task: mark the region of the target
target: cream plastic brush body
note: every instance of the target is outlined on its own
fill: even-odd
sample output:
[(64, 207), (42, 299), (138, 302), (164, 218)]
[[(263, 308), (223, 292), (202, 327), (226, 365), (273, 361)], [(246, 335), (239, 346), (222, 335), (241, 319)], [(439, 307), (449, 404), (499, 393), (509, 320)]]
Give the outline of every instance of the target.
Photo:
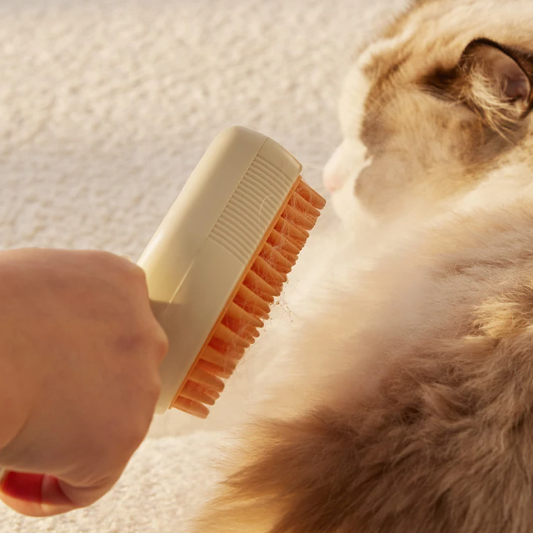
[(169, 338), (169, 351), (161, 366), (162, 390), (156, 413), (163, 413), (172, 406), (203, 418), (224, 388), (223, 378), (229, 377), (248, 346), (254, 341), (275, 297), (281, 293), (282, 286), (324, 204), (323, 199), (302, 182), (300, 175), (301, 165), (290, 153), (265, 135), (240, 127), (233, 127), (220, 133), (210, 146), (137, 263), (145, 270), (153, 311)]

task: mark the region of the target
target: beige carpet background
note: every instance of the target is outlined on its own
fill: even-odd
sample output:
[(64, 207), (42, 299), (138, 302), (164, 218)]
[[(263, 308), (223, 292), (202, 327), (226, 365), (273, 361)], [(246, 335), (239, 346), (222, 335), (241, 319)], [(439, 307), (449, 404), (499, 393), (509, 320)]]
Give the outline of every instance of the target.
[[(137, 258), (212, 138), (226, 126), (239, 124), (265, 132), (292, 151), (304, 166), (306, 179), (320, 189), (320, 170), (340, 138), (336, 118), (337, 95), (353, 49), (376, 20), (383, 22), (402, 1), (374, 0), (125, 0), (1, 0), (0, 11), (0, 249), (28, 246), (104, 249)], [(50, 520), (28, 520), (0, 507), (0, 533), (39, 532), (186, 532), (185, 519), (194, 512), (212, 478), (207, 467), (222, 434), (195, 430), (225, 429), (238, 419), (253, 389), (261, 386), (253, 381), (261, 364), (253, 359), (233, 381), (206, 425), (176, 414), (158, 418), (122, 481), (110, 495), (93, 508)], [(299, 265), (298, 279), (313, 265), (308, 252)]]

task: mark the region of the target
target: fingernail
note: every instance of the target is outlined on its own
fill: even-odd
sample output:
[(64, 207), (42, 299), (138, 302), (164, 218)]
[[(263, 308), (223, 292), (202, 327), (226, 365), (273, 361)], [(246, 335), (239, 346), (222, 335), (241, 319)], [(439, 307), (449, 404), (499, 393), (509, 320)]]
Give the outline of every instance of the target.
[(70, 500), (66, 497), (61, 488), (58, 481), (55, 477), (47, 475), (13, 472), (7, 472), (0, 485), (0, 491), (6, 495), (19, 500), (43, 505), (62, 506), (71, 506)]
[(0, 486), (0, 490), (7, 495), (20, 500), (31, 502), (42, 502), (42, 489), (43, 475), (12, 472), (7, 472), (4, 477)]

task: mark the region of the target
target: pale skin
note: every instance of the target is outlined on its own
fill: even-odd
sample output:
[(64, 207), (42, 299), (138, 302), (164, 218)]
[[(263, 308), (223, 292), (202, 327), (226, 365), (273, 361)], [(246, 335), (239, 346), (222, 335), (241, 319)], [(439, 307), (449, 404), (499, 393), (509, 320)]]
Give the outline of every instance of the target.
[[(8, 476), (0, 488), (0, 499), (18, 512), (32, 516), (50, 516), (90, 505), (106, 494), (120, 477), (129, 460), (147, 434), (160, 390), (159, 366), (167, 351), (167, 338), (152, 314), (143, 270), (127, 260), (105, 252), (83, 252), (28, 249), (0, 252), (0, 467), (17, 473)], [(20, 472), (38, 474), (29, 477)]]

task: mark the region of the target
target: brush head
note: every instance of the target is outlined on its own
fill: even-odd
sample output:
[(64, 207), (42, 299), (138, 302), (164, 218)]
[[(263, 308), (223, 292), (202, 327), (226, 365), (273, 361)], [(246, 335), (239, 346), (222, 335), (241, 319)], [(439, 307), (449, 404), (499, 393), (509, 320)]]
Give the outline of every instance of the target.
[(285, 206), (276, 218), (235, 290), (230, 301), (218, 320), (200, 352), (197, 360), (183, 385), (178, 391), (172, 403), (173, 407), (202, 418), (209, 414), (209, 406), (213, 405), (224, 389), (224, 380), (231, 376), (250, 345), (254, 343), (270, 312), (271, 307), (275, 300), (281, 293), (288, 274), (297, 261), (298, 256), (318, 218), (326, 202), (306, 184), (299, 179)]
[(231, 376), (249, 346), (254, 343), (275, 299), (281, 294), (284, 283), (326, 202), (300, 178), (301, 165), (287, 151), (266, 136), (241, 128), (230, 128), (217, 137), (204, 156), (139, 261), (145, 271), (154, 313), (169, 337), (169, 351), (161, 367), (163, 387), (157, 411), (161, 413), (171, 406), (204, 419), (224, 388), (224, 380)]

